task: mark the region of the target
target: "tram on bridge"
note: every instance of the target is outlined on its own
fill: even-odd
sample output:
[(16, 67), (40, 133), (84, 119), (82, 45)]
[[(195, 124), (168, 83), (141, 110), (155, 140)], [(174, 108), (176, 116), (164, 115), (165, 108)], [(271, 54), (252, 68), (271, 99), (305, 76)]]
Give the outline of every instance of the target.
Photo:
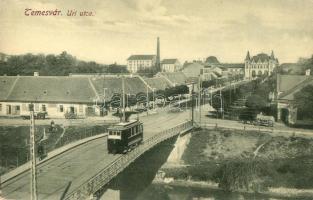
[(138, 120), (132, 120), (125, 122), (121, 122), (108, 128), (108, 139), (107, 141), (108, 153), (116, 154), (117, 153), (126, 153), (130, 151), (140, 144), (143, 140), (143, 123)]

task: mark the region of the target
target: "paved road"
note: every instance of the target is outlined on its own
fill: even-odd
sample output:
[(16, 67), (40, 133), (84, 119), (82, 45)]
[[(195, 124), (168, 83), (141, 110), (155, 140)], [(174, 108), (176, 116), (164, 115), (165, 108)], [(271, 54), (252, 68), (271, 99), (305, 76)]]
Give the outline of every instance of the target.
[[(38, 193), (39, 199), (59, 199), (65, 194), (70, 192), (108, 165), (121, 155), (113, 155), (107, 153), (107, 146), (106, 137), (89, 142), (58, 156), (38, 166)], [(166, 113), (152, 115), (140, 118), (144, 124), (144, 141), (157, 133), (161, 131), (175, 126), (186, 121), (189, 117), (189, 112), (171, 113), (164, 112)], [(30, 199), (30, 173), (26, 172), (16, 177), (2, 185), (2, 194), (5, 198), (12, 199)]]
[[(201, 114), (201, 124), (210, 124), (208, 125), (216, 124), (221, 127), (246, 130), (261, 130), (269, 132), (271, 135), (276, 136), (290, 136), (294, 134), (297, 136), (312, 138), (313, 136), (313, 130), (308, 129), (294, 128), (289, 127), (281, 123), (275, 123), (274, 127), (257, 126), (249, 124), (243, 124), (243, 123), (239, 121), (222, 119), (210, 118), (206, 116), (207, 112), (205, 109), (202, 109)], [(199, 112), (197, 109), (195, 112), (195, 120), (199, 123), (200, 123)], [(205, 106), (207, 110), (208, 105), (205, 105)]]

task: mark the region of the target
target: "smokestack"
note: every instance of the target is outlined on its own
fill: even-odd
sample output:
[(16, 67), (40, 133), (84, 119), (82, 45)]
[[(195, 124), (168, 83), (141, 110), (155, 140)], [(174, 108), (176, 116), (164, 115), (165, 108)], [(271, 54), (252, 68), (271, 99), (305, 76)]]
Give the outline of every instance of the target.
[(160, 63), (160, 44), (159, 37), (157, 37), (157, 49), (156, 62), (156, 66), (158, 71), (160, 71), (161, 68)]

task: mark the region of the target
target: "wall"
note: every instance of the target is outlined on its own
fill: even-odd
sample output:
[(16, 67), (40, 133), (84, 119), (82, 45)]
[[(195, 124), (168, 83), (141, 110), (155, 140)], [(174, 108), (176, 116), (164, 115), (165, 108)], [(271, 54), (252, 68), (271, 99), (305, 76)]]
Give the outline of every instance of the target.
[[(72, 107), (73, 108), (75, 113), (79, 116), (81, 117), (85, 117), (87, 115), (86, 111), (88, 106), (86, 105), (88, 104), (72, 104), (64, 103), (66, 104), (46, 103), (36, 103), (35, 102), (34, 107), (35, 112), (39, 112), (44, 111), (44, 105), (46, 110), (48, 118), (64, 118), (64, 114), (70, 111)], [(29, 107), (28, 107), (30, 103), (14, 102), (0, 102), (1, 106), (0, 112), (0, 116), (20, 116), (29, 115)], [(95, 115), (99, 116), (100, 114), (100, 109), (96, 108), (96, 109), (93, 108)], [(7, 114), (7, 106), (11, 106), (11, 110), (11, 114)], [(19, 112), (12, 108), (17, 108), (15, 107), (19, 106)], [(63, 112), (61, 108), (61, 107), (63, 106)]]

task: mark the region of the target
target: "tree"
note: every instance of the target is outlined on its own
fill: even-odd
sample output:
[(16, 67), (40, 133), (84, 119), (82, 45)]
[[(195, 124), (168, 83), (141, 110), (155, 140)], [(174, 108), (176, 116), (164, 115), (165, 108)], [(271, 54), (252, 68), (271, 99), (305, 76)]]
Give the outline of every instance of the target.
[(313, 85), (309, 85), (303, 88), (298, 92), (294, 95), (295, 105), (298, 109), (298, 113), (302, 115), (304, 117), (311, 119), (313, 119)]
[(36, 70), (41, 75), (67, 76), (70, 73), (128, 73), (126, 66), (114, 64), (110, 65), (105, 65), (97, 63), (93, 61), (89, 62), (79, 60), (65, 51), (58, 55), (51, 54), (45, 55), (41, 54), (35, 55), (29, 53), (24, 55), (10, 56), (6, 62), (0, 62), (0, 74), (15, 75), (32, 75)]
[(253, 109), (257, 111), (261, 111), (263, 109), (267, 106), (267, 103), (264, 98), (258, 95), (252, 95), (248, 97), (246, 102), (246, 106), (251, 109)]

